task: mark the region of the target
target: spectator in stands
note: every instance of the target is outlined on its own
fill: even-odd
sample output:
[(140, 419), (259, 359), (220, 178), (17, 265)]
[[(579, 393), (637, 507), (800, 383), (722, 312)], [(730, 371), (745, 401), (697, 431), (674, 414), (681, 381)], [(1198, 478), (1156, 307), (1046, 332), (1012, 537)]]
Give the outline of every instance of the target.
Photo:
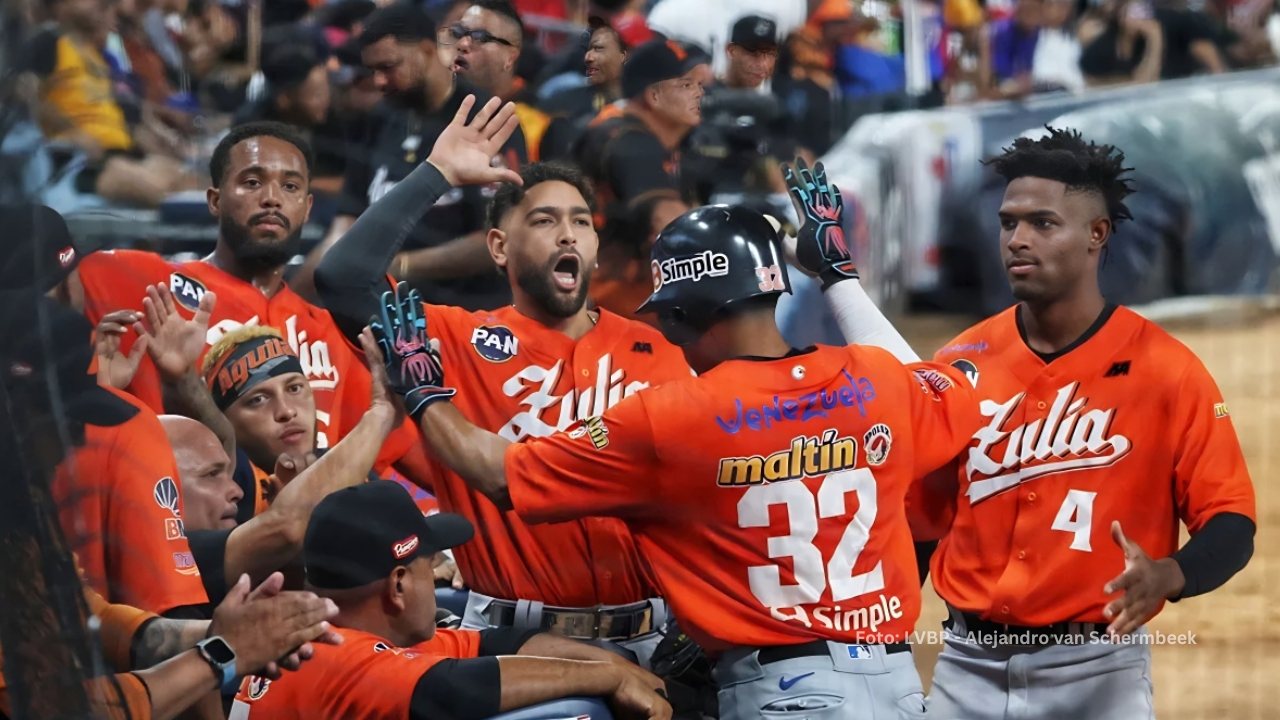
[(330, 720), (358, 717), (395, 717), (424, 720), (442, 717), (477, 719), (569, 696), (608, 697), (618, 712), (645, 718), (671, 718), (671, 707), (654, 691), (663, 687), (660, 679), (604, 650), (546, 633), (516, 629), (436, 630), (435, 582), (428, 556), (471, 540), (473, 525), (458, 515), (443, 513), (424, 518), (407, 492), (394, 482), (377, 481), (338, 491), (318, 503), (306, 531), (304, 553), (308, 588), (333, 601), (340, 609), (333, 628), (345, 641), (337, 648), (322, 648), (298, 674), (271, 681), (269, 687), (257, 678), (245, 678), (234, 703), (244, 717), (302, 718)]
[(267, 85), (267, 94), (262, 100), (245, 105), (235, 117), (234, 124), (267, 120), (292, 124), (311, 143), (315, 162), (311, 184), (313, 192), (335, 195), (341, 191), (346, 162), (345, 132), (332, 106), (329, 76), (326, 64), (305, 47), (276, 47), (267, 57), (262, 68)]
[(794, 157), (792, 143), (779, 144), (785, 134), (785, 116), (776, 96), (765, 91), (765, 83), (773, 76), (778, 52), (776, 23), (767, 17), (750, 15), (736, 21), (725, 51), (728, 61), (723, 80), (708, 87), (703, 103), (703, 121), (688, 139), (682, 168), (686, 182), (698, 204), (712, 203), (722, 193), (737, 198), (744, 192), (764, 194), (786, 192), (777, 157)]
[(1017, 0), (1011, 17), (991, 23), (985, 30), (985, 54), (987, 74), (984, 80), (984, 95), (991, 98), (1009, 99), (1022, 97), (1031, 93), (1033, 88), (1033, 65), (1044, 12), (1044, 0)]
[(165, 155), (145, 152), (135, 141), (122, 110), (114, 98), (111, 71), (101, 50), (110, 27), (102, 21), (107, 12), (106, 0), (51, 0), (49, 4), (54, 23), (41, 29), (32, 39), (27, 55), (28, 69), (40, 79), (39, 121), (46, 137), (79, 149), (88, 161), (76, 178), (76, 189), (84, 193), (93, 193), (113, 202), (144, 207), (157, 207), (168, 193), (193, 187), (180, 162)]
[(1164, 54), (1161, 69), (1161, 79), (1178, 79), (1201, 73), (1216, 74), (1226, 72), (1228, 68), (1219, 44), (1224, 40), (1221, 29), (1205, 12), (1190, 9), (1183, 3), (1176, 0), (1154, 0), (1154, 17), (1161, 27), (1164, 37)]
[[(435, 139), (456, 113), (464, 97), (473, 93), (486, 100), (490, 94), (473, 89), (465, 80), (455, 80), (451, 71), (438, 61), (435, 26), (424, 12), (407, 3), (386, 6), (368, 17), (361, 38), (363, 60), (386, 99), (363, 133), (349, 145), (347, 171), (336, 217), (324, 241), (310, 255), (293, 284), (314, 297), (312, 274), (324, 253), (341, 237), (359, 215), (424, 160)], [(407, 246), (390, 271), (399, 278), (417, 284), (428, 302), (463, 306), (470, 309), (495, 308), (511, 301), (506, 283), (494, 270), (482, 231), (486, 197), (480, 188), (457, 189), (428, 210), (415, 227)], [(515, 167), (525, 161), (524, 136), (517, 130), (496, 162)]]
[(604, 214), (596, 220), (601, 233), (599, 267), (592, 286), (592, 299), (599, 305), (626, 317), (635, 317), (635, 311), (653, 289), (647, 250), (663, 226), (688, 209), (679, 178), (679, 149), (687, 134), (702, 121), (701, 102), (705, 91), (692, 75), (688, 55), (673, 43), (655, 40), (636, 48), (624, 66), (622, 82), (625, 101), (605, 108), (595, 119), (578, 146), (577, 160), (598, 191), (597, 211)]
[(541, 105), (547, 112), (558, 118), (576, 120), (585, 116), (593, 117), (607, 105), (619, 100), (622, 95), (622, 69), (630, 48), (613, 26), (602, 17), (592, 16), (589, 20), (589, 29), (586, 36), (586, 45), (583, 57), (587, 85), (567, 89), (552, 95)]
[[(648, 23), (651, 28), (669, 38), (696, 43), (710, 53), (714, 75), (720, 75), (725, 72), (727, 60), (723, 50), (730, 36), (731, 28), (736, 20), (747, 15), (759, 15), (769, 17), (776, 22), (780, 35), (785, 37), (805, 24), (811, 3), (804, 0), (701, 0), (694, 2), (687, 0), (660, 0), (649, 13)], [(848, 0), (840, 0), (847, 8), (852, 6)]]
[(771, 19), (757, 15), (746, 15), (735, 22), (731, 30), (729, 43), (725, 47), (727, 63), (722, 79), (724, 85), (731, 89), (760, 90), (773, 77), (778, 55), (777, 23)]
[[(160, 419), (175, 450), (185, 500), (185, 530), (211, 602), (217, 604), (227, 591), (226, 579), (248, 574), (255, 582), (285, 568), (299, 557), (307, 523), (315, 505), (332, 492), (367, 480), (381, 444), (400, 420), (399, 412), (375, 378), (370, 407), (356, 427), (327, 452), (289, 453), (272, 462), (280, 489), (268, 507), (244, 523), (238, 523), (238, 504), (246, 491), (233, 479), (231, 458), (214, 432), (196, 420), (179, 416), (165, 416)], [(238, 392), (245, 397), (261, 385), (279, 379), (282, 365), (297, 365), (297, 356), (278, 356), (250, 368)], [(233, 349), (234, 361), (262, 360), (264, 342), (248, 342)], [(380, 367), (370, 367), (376, 379), (385, 371)]]
[(1042, 23), (1036, 44), (1032, 67), (1032, 82), (1036, 90), (1064, 90), (1078, 92), (1084, 89), (1085, 83), (1080, 68), (1081, 47), (1077, 36), (1074, 18), (1075, 7), (1072, 0), (1043, 0)]
[(1156, 82), (1161, 76), (1165, 39), (1163, 31), (1146, 0), (1120, 0), (1105, 10), (1102, 18), (1091, 18), (1081, 23), (1079, 32), (1082, 51), (1080, 63), (1082, 71), (1089, 85), (1102, 85)]
[(835, 112), (833, 94), (838, 90), (834, 70), (834, 51), (841, 43), (852, 41), (856, 28), (851, 5), (843, 0), (825, 0), (813, 13), (806, 24), (789, 35), (780, 56), (773, 90), (779, 97), (788, 118), (788, 135), (799, 143), (799, 155), (806, 157), (822, 156), (834, 141), (833, 119)]
[(536, 97), (516, 71), (523, 44), (524, 26), (517, 12), (508, 0), (478, 0), (469, 7), (458, 22), (448, 29), (448, 37), (457, 43), (452, 69), (460, 77), (464, 78), (474, 86), (515, 104), (527, 150), (527, 161), (539, 161), (541, 143), (550, 120), (549, 116), (535, 105)]

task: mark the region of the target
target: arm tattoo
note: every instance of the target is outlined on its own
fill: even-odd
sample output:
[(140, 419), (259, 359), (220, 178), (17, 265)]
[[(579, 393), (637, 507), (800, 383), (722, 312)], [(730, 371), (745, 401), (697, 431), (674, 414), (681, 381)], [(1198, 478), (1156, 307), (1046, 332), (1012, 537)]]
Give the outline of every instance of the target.
[(136, 670), (145, 669), (153, 666), (193, 647), (199, 641), (205, 638), (210, 625), (209, 621), (187, 620), (174, 620), (162, 617), (150, 620), (142, 626), (134, 636), (131, 649), (132, 668)]

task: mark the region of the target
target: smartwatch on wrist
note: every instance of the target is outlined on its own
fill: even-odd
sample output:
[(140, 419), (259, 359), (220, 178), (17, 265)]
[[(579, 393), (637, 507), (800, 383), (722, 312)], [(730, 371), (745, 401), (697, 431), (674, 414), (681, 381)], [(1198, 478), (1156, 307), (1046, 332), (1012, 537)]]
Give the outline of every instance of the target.
[(196, 648), (203, 659), (208, 662), (214, 673), (219, 679), (220, 687), (225, 688), (234, 682), (237, 676), (236, 669), (236, 654), (230, 645), (220, 636), (214, 636), (201, 641), (196, 644)]

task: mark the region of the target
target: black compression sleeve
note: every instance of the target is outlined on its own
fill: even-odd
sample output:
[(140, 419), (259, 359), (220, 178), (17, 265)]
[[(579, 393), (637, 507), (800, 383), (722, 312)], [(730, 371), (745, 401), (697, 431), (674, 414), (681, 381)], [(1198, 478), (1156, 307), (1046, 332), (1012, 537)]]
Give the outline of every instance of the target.
[(501, 675), (497, 658), (464, 659), (452, 659), (441, 661), (421, 676), (414, 689), (409, 714), (410, 720), (481, 720), (498, 714), (501, 706)]
[(433, 165), (424, 162), (384, 196), (365, 210), (340, 240), (327, 252), (316, 270), (315, 283), (318, 294), (344, 334), (355, 343), (361, 330), (377, 310), (381, 294), (386, 289), (385, 276), (392, 261), (415, 226), (438, 199), (450, 190), (450, 185)]
[(931, 558), (938, 546), (938, 541), (935, 540), (931, 541), (918, 541), (914, 542), (914, 546), (916, 554), (917, 568), (921, 586), (923, 587), (928, 577)]
[(1191, 537), (1186, 544), (1172, 555), (1182, 571), (1185, 579), (1184, 589), (1173, 601), (1207, 593), (1223, 585), (1246, 565), (1253, 554), (1256, 525), (1251, 519), (1237, 513), (1223, 512), (1211, 517), (1200, 530)]
[(507, 628), (492, 628), (480, 630), (479, 656), (517, 655), (523, 646), (534, 636), (542, 632), (538, 630)]

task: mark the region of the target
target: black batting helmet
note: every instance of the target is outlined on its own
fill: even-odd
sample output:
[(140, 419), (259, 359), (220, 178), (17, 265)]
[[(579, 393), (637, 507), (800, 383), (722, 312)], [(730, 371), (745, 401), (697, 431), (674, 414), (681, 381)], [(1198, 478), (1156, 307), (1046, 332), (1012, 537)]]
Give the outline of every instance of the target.
[(744, 207), (723, 205), (711, 205), (691, 210), (670, 223), (660, 233), (652, 249), (653, 293), (637, 312), (657, 312), (664, 336), (675, 345), (689, 344), (710, 325), (716, 314), (743, 300), (792, 291), (775, 229), (761, 213)]

